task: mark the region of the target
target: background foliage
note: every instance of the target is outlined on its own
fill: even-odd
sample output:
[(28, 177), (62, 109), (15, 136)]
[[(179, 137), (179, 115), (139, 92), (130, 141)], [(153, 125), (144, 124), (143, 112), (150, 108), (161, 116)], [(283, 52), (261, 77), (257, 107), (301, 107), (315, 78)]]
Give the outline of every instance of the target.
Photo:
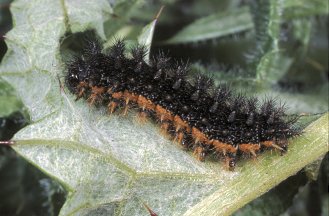
[[(30, 124), (13, 137), (19, 142), (14, 149), (31, 163), (28, 163), (5, 145), (0, 150), (0, 181), (5, 187), (0, 188), (0, 213), (8, 215), (62, 215), (78, 214), (99, 215), (107, 214), (128, 215), (148, 215), (143, 203), (147, 204), (160, 215), (225, 215), (233, 213), (237, 215), (328, 215), (328, 196), (327, 192), (328, 157), (322, 160), (322, 156), (328, 151), (328, 115), (319, 115), (304, 117), (299, 124), (308, 126), (303, 136), (293, 141), (288, 154), (283, 157), (267, 154), (260, 156), (257, 163), (242, 161), (235, 173), (227, 173), (218, 164), (211, 161), (201, 164), (158, 134), (152, 123), (137, 129), (131, 119), (104, 116), (104, 110), (91, 110), (82, 102), (75, 103), (72, 96), (60, 90), (57, 78), (65, 73), (64, 61), (74, 52), (81, 50), (81, 38), (96, 34), (104, 40), (105, 46), (109, 46), (115, 37), (126, 37), (128, 44), (141, 43), (149, 45), (151, 55), (163, 49), (176, 59), (190, 60), (194, 72), (200, 71), (214, 77), (217, 83), (227, 83), (247, 94), (256, 94), (261, 98), (275, 96), (286, 102), (290, 113), (325, 113), (328, 109), (328, 2), (324, 0), (310, 0), (196, 1), (143, 1), (133, 0), (85, 2), (71, 0), (63, 1), (20, 1), (2, 1), (0, 14), (1, 36), (6, 35), (6, 44), (1, 40), (0, 91), (0, 140), (10, 139), (20, 128)], [(153, 19), (163, 4), (165, 8), (158, 19)], [(13, 21), (15, 27), (9, 32), (11, 25)], [(239, 210), (246, 202), (251, 202)]]

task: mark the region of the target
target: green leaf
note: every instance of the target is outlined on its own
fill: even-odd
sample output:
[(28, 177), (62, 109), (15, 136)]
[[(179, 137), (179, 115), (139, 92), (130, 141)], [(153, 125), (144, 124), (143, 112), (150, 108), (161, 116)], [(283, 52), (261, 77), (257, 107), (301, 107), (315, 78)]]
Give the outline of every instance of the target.
[(283, 2), (284, 6), (284, 13), (283, 15), (285, 19), (291, 19), (303, 17), (308, 16), (321, 15), (325, 15), (329, 13), (329, 10), (328, 5), (329, 5), (328, 1), (324, 0), (287, 0)]
[(275, 81), (268, 78), (269, 76), (274, 77), (279, 77), (287, 71), (279, 71), (276, 76), (273, 76), (269, 73), (273, 66), (278, 65), (281, 59), (282, 59), (278, 44), (279, 44), (280, 29), (281, 19), (282, 10), (283, 6), (281, 1), (272, 0), (268, 1), (259, 0), (255, 0), (251, 8), (254, 15), (254, 22), (256, 34), (256, 39), (257, 47), (253, 64), (256, 70), (256, 77), (258, 80)]
[[(108, 116), (105, 108), (97, 109), (89, 106), (83, 101), (75, 101), (75, 97), (67, 92), (62, 92), (56, 75), (65, 75), (65, 69), (59, 53), (60, 41), (67, 31), (78, 31), (78, 27), (74, 30), (66, 23), (82, 23), (86, 26), (94, 26), (101, 35), (100, 24), (90, 24), (90, 17), (82, 15), (91, 8), (88, 4), (81, 3), (74, 13), (67, 13), (68, 7), (56, 1), (50, 0), (36, 2), (20, 0), (13, 3), (12, 8), (15, 24), (14, 29), (8, 33), (6, 41), (9, 49), (0, 67), (0, 75), (13, 86), (28, 111), (33, 123), (16, 134), (14, 138), (18, 142), (13, 148), (20, 154), (41, 170), (61, 182), (69, 193), (66, 201), (59, 215), (148, 215), (147, 211), (143, 204), (145, 203), (159, 215), (217, 215), (227, 215), (268, 190), (312, 161), (327, 152), (328, 115), (324, 116), (309, 127), (302, 136), (292, 141), (290, 151), (284, 157), (269, 152), (260, 156), (257, 163), (250, 162), (240, 162), (235, 172), (224, 171), (220, 163), (213, 161), (199, 162), (189, 153), (184, 151), (160, 134), (158, 128), (151, 122), (141, 125), (135, 121), (133, 112), (127, 117), (116, 115)], [(102, 11), (104, 5), (94, 7)]]
[(150, 55), (151, 45), (153, 38), (155, 27), (161, 13), (163, 9), (163, 7), (162, 7), (153, 21), (144, 27), (138, 38), (138, 43), (145, 46), (148, 54), (146, 55), (145, 60), (147, 62), (149, 62)]
[(96, 3), (92, 1), (74, 1), (71, 0), (67, 1), (61, 1), (62, 7), (60, 11), (64, 13), (65, 22), (67, 29), (74, 33), (75, 32), (80, 32), (84, 31), (88, 29), (95, 29), (98, 34), (101, 38), (105, 39), (105, 32), (103, 23), (111, 18), (112, 13), (113, 15), (113, 10), (108, 1), (104, 0), (100, 0)]
[(14, 90), (9, 84), (5, 82), (0, 78), (0, 102), (1, 100), (0, 107), (0, 117), (2, 117), (7, 116), (16, 111), (21, 110), (23, 106), (22, 104), (15, 94)]
[[(131, 22), (133, 14), (136, 11), (142, 6), (143, 6), (145, 2), (140, 0), (119, 0), (115, 1), (110, 1), (110, 5), (112, 6), (113, 13), (112, 11), (111, 17), (104, 22), (99, 22), (103, 24), (104, 31), (107, 38), (113, 41), (113, 37), (118, 38), (125, 38), (135, 30), (140, 31), (139, 25), (136, 29), (136, 25), (132, 22)], [(136, 36), (137, 35), (134, 35), (134, 40)], [(106, 1), (106, 5), (108, 1)], [(147, 20), (150, 20), (150, 16), (149, 19)]]
[(166, 42), (170, 44), (183, 43), (193, 42), (215, 38), (221, 37), (227, 35), (232, 34), (251, 29), (253, 26), (252, 19), (248, 7), (243, 7), (238, 9), (223, 13), (213, 14), (209, 16), (201, 18), (192, 23), (184, 28)]
[[(65, 137), (58, 137), (60, 126), (51, 122), (54, 128), (47, 128), (47, 131), (37, 130), (39, 122), (20, 132), (16, 137), (20, 140), (14, 148), (34, 164), (63, 183), (70, 193), (69, 197), (61, 212), (62, 216), (74, 213), (86, 214), (97, 206), (101, 206), (108, 205), (125, 215), (139, 215), (144, 213), (142, 202), (145, 202), (160, 213), (181, 214), (187, 211), (184, 215), (227, 215), (268, 190), (309, 163), (327, 152), (328, 140), (328, 113), (307, 128), (304, 135), (294, 140), (290, 147), (288, 155), (283, 156), (273, 155), (269, 152), (259, 157), (257, 163), (247, 163), (235, 172), (226, 172), (219, 168), (218, 163), (202, 163), (195, 161), (188, 155), (160, 137), (150, 124), (139, 129), (128, 119), (123, 120), (116, 116), (111, 119), (93, 113), (93, 128), (83, 128), (91, 126), (91, 122), (80, 115), (80, 125), (76, 125), (70, 132), (77, 132), (77, 138), (84, 141), (75, 142)], [(120, 139), (120, 134), (116, 134), (115, 130), (125, 130), (120, 144), (114, 141)], [(62, 134), (69, 137), (74, 137), (74, 135), (67, 135), (67, 128)], [(92, 133), (81, 132), (85, 130), (93, 130)], [(160, 142), (153, 142), (156, 138), (150, 136), (156, 136)], [(61, 119), (68, 119), (63, 113)], [(51, 118), (56, 121), (62, 121), (58, 118)], [(113, 128), (113, 124), (121, 126)], [(173, 187), (177, 190), (168, 190)], [(144, 131), (148, 126), (150, 130)], [(88, 108), (83, 109), (88, 113)], [(163, 201), (161, 197), (167, 197)]]
[[(268, 1), (256, 0), (252, 6), (252, 10), (254, 15), (254, 19), (256, 34), (256, 38), (257, 48), (254, 54), (255, 59), (254, 60), (253, 65), (256, 71), (257, 80), (275, 83), (283, 77), (288, 71), (294, 60), (293, 58), (287, 56), (286, 50), (279, 48), (280, 33), (281, 35), (280, 26), (284, 20), (293, 18), (313, 15), (317, 15), (328, 13), (328, 2), (322, 0), (310, 1), (306, 0), (300, 1), (294, 0), (280, 1), (272, 0)], [(297, 39), (301, 40), (303, 47), (299, 52), (295, 52), (300, 56), (305, 55), (312, 30), (312, 20), (308, 16), (307, 19), (292, 20), (293, 25), (295, 26), (294, 33)]]

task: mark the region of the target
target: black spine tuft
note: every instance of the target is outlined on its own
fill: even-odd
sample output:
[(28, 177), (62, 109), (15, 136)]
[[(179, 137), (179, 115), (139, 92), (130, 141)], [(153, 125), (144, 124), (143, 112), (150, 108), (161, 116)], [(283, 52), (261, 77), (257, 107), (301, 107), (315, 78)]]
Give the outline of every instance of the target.
[(160, 52), (153, 60), (151, 64), (154, 69), (155, 69), (154, 78), (156, 80), (158, 80), (166, 73), (164, 72), (169, 70), (171, 65), (170, 62), (170, 57), (168, 57), (163, 53), (165, 52)]
[(187, 62), (186, 64), (180, 63), (176, 63), (175, 67), (174, 68), (174, 79), (175, 81), (172, 87), (172, 88), (176, 90), (180, 88), (182, 84), (182, 81), (186, 79), (187, 74), (189, 70), (189, 65)]

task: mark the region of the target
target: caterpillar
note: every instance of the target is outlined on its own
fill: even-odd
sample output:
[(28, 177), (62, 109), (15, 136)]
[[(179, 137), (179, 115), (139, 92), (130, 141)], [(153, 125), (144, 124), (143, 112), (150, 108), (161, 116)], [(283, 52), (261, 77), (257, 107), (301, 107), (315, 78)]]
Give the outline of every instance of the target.
[(297, 117), (288, 117), (284, 105), (278, 105), (274, 99), (268, 99), (261, 102), (255, 97), (248, 97), (243, 94), (238, 94), (226, 85), (215, 86), (213, 79), (202, 74), (198, 74), (191, 78), (189, 76), (190, 66), (185, 63), (173, 60), (162, 52), (152, 58), (148, 64), (143, 60), (147, 53), (145, 46), (138, 45), (129, 50), (132, 56), (128, 57), (124, 41), (119, 39), (109, 48), (102, 52), (102, 44), (97, 40), (89, 42), (81, 55), (74, 56), (67, 64), (67, 72), (65, 76), (65, 84), (71, 93), (75, 94), (77, 99), (85, 99), (90, 105), (101, 106), (107, 106), (110, 114), (121, 110), (125, 115), (130, 108), (137, 110), (140, 119), (149, 118), (158, 123), (162, 131), (170, 136), (176, 142), (181, 144), (185, 149), (192, 150), (195, 157), (200, 161), (204, 161), (207, 155), (214, 155), (220, 160), (225, 161), (229, 169), (233, 170), (239, 158), (248, 157), (256, 158), (257, 154), (269, 149), (276, 149), (282, 154), (287, 151), (289, 140), (302, 132), (295, 124)]

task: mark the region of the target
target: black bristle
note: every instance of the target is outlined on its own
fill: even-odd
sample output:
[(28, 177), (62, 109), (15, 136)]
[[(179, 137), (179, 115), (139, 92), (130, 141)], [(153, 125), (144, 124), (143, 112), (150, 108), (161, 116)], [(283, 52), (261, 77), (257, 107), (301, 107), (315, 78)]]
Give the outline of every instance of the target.
[(213, 78), (212, 80), (211, 78), (204, 75), (199, 74), (199, 75), (196, 76), (194, 80), (194, 88), (195, 86), (196, 90), (198, 90), (202, 92), (206, 92), (210, 89), (213, 88), (214, 84)]
[(146, 56), (148, 52), (147, 53), (147, 49), (146, 46), (142, 45), (137, 45), (131, 49), (131, 53), (133, 58), (135, 62), (139, 63), (144, 61), (144, 59)]
[(254, 120), (255, 116), (254, 112), (250, 112), (247, 119), (246, 123), (248, 126), (252, 126), (254, 124)]
[(163, 52), (161, 52), (154, 58), (153, 59), (151, 63), (152, 67), (155, 69), (154, 78), (155, 79), (157, 80), (161, 78), (165, 72), (166, 71), (170, 68), (170, 58), (166, 56)]
[(213, 88), (214, 84), (214, 80), (204, 75), (200, 74), (196, 76), (193, 81), (193, 85), (195, 89), (196, 90), (192, 93), (191, 98), (193, 101), (197, 101), (206, 94)]
[(116, 40), (113, 46), (111, 48), (110, 46), (109, 52), (109, 56), (113, 58), (119, 58), (124, 57), (125, 48), (125, 44), (123, 40), (121, 39), (116, 39)]
[(232, 111), (229, 115), (227, 119), (228, 122), (231, 123), (235, 121), (236, 117), (236, 111)]
[(222, 85), (218, 87), (217, 87), (215, 91), (214, 98), (215, 101), (219, 103), (221, 103), (226, 100), (229, 100), (231, 98), (232, 92), (230, 88), (226, 85)]
[(91, 40), (87, 41), (87, 44), (85, 49), (84, 50), (84, 55), (88, 57), (88, 58), (98, 54), (101, 54), (102, 50), (102, 46), (100, 45), (99, 41), (89, 41)]
[(174, 77), (175, 81), (172, 87), (172, 88), (176, 90), (180, 88), (183, 80), (185, 79), (189, 70), (189, 66), (188, 64), (178, 63), (177, 63), (174, 69)]

